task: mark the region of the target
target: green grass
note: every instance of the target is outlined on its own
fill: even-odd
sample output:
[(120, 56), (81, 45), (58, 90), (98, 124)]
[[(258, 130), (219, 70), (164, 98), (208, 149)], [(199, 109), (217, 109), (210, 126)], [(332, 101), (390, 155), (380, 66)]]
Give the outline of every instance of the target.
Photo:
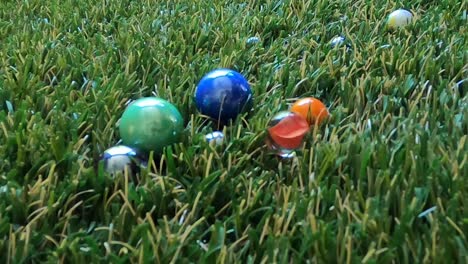
[[(457, 88), (456, 83), (468, 78), (467, 2), (454, 0), (430, 1), (350, 1), (227, 1), (150, 1), (32, 0), (18, 1), (4, 0), (0, 7), (0, 263), (62, 262), (67, 263), (130, 262), (153, 263), (223, 262), (256, 263), (468, 263), (468, 196), (467, 107), (466, 84)], [(119, 141), (117, 123), (128, 101), (155, 94), (179, 107), (187, 126), (184, 141), (168, 150), (134, 178), (127, 174), (114, 178), (104, 172), (97, 162), (102, 152)], [(225, 128), (227, 143), (214, 149), (202, 141), (202, 136), (213, 128), (196, 110), (193, 99), (196, 83), (207, 72), (218, 67), (229, 67), (244, 74), (255, 92), (254, 113)], [(315, 96), (329, 105), (332, 117), (324, 126), (315, 129), (293, 160), (280, 160), (266, 149), (264, 142), (266, 124), (272, 115), (287, 108), (293, 98)], [(416, 13), (417, 21), (405, 29), (392, 32), (385, 29), (386, 15), (402, 6)], [(346, 36), (353, 49), (330, 49), (328, 41), (340, 33)], [(252, 36), (260, 37), (261, 43), (247, 48), (245, 41)], [(423, 218), (417, 215), (434, 205), (437, 209)]]

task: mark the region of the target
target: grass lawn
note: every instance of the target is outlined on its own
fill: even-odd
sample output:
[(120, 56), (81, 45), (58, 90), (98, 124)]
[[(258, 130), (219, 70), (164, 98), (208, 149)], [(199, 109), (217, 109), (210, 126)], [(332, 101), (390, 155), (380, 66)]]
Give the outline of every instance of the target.
[[(2, 0), (0, 4), (0, 263), (190, 263), (468, 263), (468, 102), (466, 93), (468, 78), (468, 3), (460, 0), (422, 1), (305, 0), (219, 1), (179, 0), (172, 1), (87, 0)], [(154, 94), (176, 105), (183, 117), (185, 128), (182, 142), (167, 149), (162, 157), (153, 157), (148, 166), (136, 175), (126, 173), (113, 177), (104, 171), (99, 155), (119, 141), (118, 121), (129, 101)], [(237, 70), (249, 80), (254, 94), (254, 110), (223, 129), (227, 139), (222, 147), (212, 147), (202, 138), (216, 127), (196, 110), (193, 97), (197, 83), (208, 72), (220, 66)], [(307, 96), (319, 97), (329, 108), (331, 116), (321, 127), (315, 127), (293, 160), (281, 160), (265, 147), (265, 128), (270, 118), (279, 111), (286, 110), (295, 99)], [(388, 31), (385, 20), (392, 11), (404, 7), (415, 13), (415, 22), (403, 29)], [(351, 48), (330, 48), (330, 39), (342, 34)], [(258, 36), (260, 43), (246, 45), (247, 38)]]

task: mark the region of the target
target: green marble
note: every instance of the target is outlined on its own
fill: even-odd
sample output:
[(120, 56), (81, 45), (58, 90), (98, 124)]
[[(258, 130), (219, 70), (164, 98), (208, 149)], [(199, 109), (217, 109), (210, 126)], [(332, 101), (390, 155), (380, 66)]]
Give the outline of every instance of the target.
[(136, 148), (143, 151), (153, 151), (160, 155), (163, 151), (164, 147), (171, 145), (178, 142), (183, 131), (183, 119), (180, 113), (176, 107), (167, 101), (163, 99), (155, 97), (147, 97), (136, 100), (127, 107), (121, 118), (119, 127), (121, 139), (125, 145)]

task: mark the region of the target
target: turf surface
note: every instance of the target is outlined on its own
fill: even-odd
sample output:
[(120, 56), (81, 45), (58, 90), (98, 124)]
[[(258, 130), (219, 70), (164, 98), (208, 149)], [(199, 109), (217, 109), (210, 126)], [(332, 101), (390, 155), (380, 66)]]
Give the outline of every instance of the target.
[[(177, 1), (83, 0), (3, 0), (0, 7), (0, 263), (62, 262), (67, 263), (130, 262), (153, 263), (223, 262), (256, 263), (468, 263), (468, 250), (467, 83), (468, 69), (467, 2), (452, 0), (430, 1), (350, 1), (217, 1), (181, 0)], [(103, 151), (119, 142), (118, 121), (129, 100), (156, 95), (173, 102), (184, 116), (186, 128), (183, 142), (167, 150), (162, 158), (155, 157), (148, 167), (135, 177), (127, 173), (114, 178), (104, 172), (99, 158)], [(196, 83), (207, 72), (218, 67), (228, 67), (243, 73), (251, 84), (255, 97), (254, 111), (225, 128), (226, 143), (217, 149), (203, 142), (203, 135), (213, 130), (213, 124), (197, 113), (193, 100)], [(293, 160), (279, 160), (264, 145), (266, 123), (276, 112), (287, 109), (294, 99), (312, 95), (326, 103), (332, 116), (324, 126), (315, 128)], [(410, 8), (416, 15), (415, 22), (405, 29), (388, 32), (385, 23), (389, 12), (401, 7)], [(338, 34), (345, 36), (351, 48), (330, 48), (329, 41)], [(252, 36), (259, 37), (260, 43), (245, 43)]]

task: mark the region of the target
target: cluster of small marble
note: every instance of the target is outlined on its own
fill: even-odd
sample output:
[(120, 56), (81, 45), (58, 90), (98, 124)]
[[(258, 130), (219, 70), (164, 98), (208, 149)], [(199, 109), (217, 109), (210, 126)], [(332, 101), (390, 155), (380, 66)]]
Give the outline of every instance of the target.
[(330, 115), (328, 109), (320, 100), (313, 97), (306, 97), (298, 100), (293, 104), (288, 111), (282, 111), (273, 116), (268, 125), (266, 142), (269, 148), (275, 151), (277, 155), (283, 158), (290, 158), (294, 157), (295, 151), (301, 147), (305, 138), (311, 127), (318, 126), (322, 124)]
[[(393, 30), (395, 30), (399, 28), (403, 28), (408, 25), (412, 23), (413, 19), (413, 14), (409, 11), (405, 9), (397, 9), (389, 14), (386, 25), (388, 29)], [(347, 43), (346, 42), (346, 38), (342, 34), (331, 39), (330, 44), (331, 48), (337, 48), (345, 45), (348, 50), (352, 47)]]

